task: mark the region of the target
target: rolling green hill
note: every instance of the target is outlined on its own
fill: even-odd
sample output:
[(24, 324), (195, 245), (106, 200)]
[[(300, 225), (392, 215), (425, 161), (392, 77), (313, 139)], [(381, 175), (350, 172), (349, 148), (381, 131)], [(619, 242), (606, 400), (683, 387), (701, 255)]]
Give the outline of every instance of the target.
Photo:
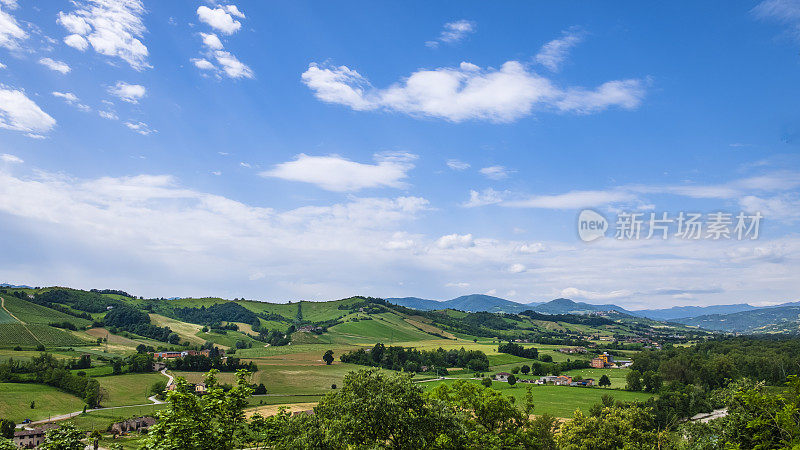
[(88, 326), (91, 322), (85, 319), (76, 317), (53, 309), (38, 305), (12, 296), (4, 295), (4, 304), (6, 309), (18, 319), (25, 323), (34, 323), (47, 324), (57, 322), (69, 322), (79, 327)]

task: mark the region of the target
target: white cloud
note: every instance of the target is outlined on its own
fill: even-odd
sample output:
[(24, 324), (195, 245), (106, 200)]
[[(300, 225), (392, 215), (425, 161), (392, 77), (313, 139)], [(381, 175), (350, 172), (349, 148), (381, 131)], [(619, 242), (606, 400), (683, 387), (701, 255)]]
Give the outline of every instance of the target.
[(67, 64), (61, 61), (54, 60), (50, 58), (41, 58), (39, 61), (40, 64), (43, 65), (51, 70), (65, 74), (71, 72), (71, 67)]
[(150, 128), (149, 125), (143, 122), (139, 121), (140, 122), (125, 122), (125, 125), (130, 129), (134, 131), (139, 134), (146, 136), (154, 133), (157, 131)]
[(464, 282), (449, 282), (445, 284), (445, 287), (447, 287), (466, 288), (470, 286), (470, 283)]
[(636, 196), (628, 191), (572, 191), (564, 194), (548, 195), (537, 195), (519, 200), (508, 200), (503, 202), (504, 206), (527, 208), (566, 209), (576, 209), (576, 208), (597, 206), (620, 202), (629, 202), (635, 200)]
[(216, 34), (210, 33), (200, 33), (204, 45), (210, 49), (215, 50), (219, 50), (223, 49), (223, 45), (219, 38)]
[(1, 62), (0, 63), (0, 69), (5, 69), (7, 66)]
[(139, 100), (145, 96), (146, 92), (146, 88), (143, 86), (135, 84), (131, 84), (120, 81), (113, 86), (108, 88), (108, 92), (126, 102), (137, 104)]
[(381, 153), (373, 155), (377, 164), (361, 163), (349, 160), (337, 155), (321, 156), (298, 155), (295, 160), (278, 164), (273, 168), (259, 174), (264, 177), (271, 177), (314, 184), (324, 189), (337, 192), (354, 191), (366, 188), (384, 187), (403, 188), (407, 186), (403, 180), (407, 178), (407, 174), (414, 166), (412, 162), (417, 156), (407, 153)]
[(491, 166), (480, 169), (479, 172), (488, 178), (495, 180), (499, 180), (503, 179), (508, 178), (510, 171), (503, 166)]
[(70, 33), (64, 40), (66, 44), (79, 50), (85, 50), (90, 44), (96, 52), (106, 56), (117, 57), (123, 60), (136, 70), (141, 70), (151, 67), (148, 62), (148, 49), (140, 40), (146, 31), (142, 17), (146, 11), (141, 0), (89, 0), (84, 2), (74, 1), (75, 10), (69, 13), (59, 12), (58, 22)]
[(516, 274), (525, 272), (527, 269), (525, 265), (517, 263), (510, 265), (508, 269), (509, 273), (514, 273)]
[(27, 39), (28, 35), (20, 26), (14, 17), (0, 7), (0, 46), (10, 50), (16, 50), (20, 48), (19, 45), (20, 41)]
[(190, 61), (198, 68), (202, 70), (212, 70), (216, 69), (216, 66), (208, 60), (199, 58), (194, 58)]
[(1, 160), (6, 163), (23, 163), (24, 161), (20, 158), (14, 155), (10, 154), (7, 154), (3, 153), (5, 154), (0, 154), (0, 160)]
[(84, 111), (89, 111), (92, 109), (87, 105), (80, 103), (78, 97), (74, 94), (70, 92), (63, 93), (61, 92), (55, 91), (51, 93), (54, 96), (62, 99), (69, 104), (74, 106)]
[(472, 21), (462, 20), (446, 23), (443, 30), (437, 39), (426, 42), (426, 46), (434, 48), (439, 46), (440, 43), (457, 43), (464, 39), (468, 35), (475, 32), (476, 24)]
[(510, 122), (531, 114), (536, 107), (553, 109), (564, 112), (592, 113), (615, 106), (627, 109), (638, 108), (644, 95), (644, 83), (639, 80), (610, 81), (593, 90), (574, 87), (563, 89), (556, 86), (548, 79), (528, 70), (519, 61), (507, 61), (500, 69), (484, 68), (465, 62), (456, 67), (422, 69), (385, 89), (374, 88), (360, 73), (345, 66), (324, 67), (312, 62), (302, 76), (302, 80), (314, 93), (317, 98), (325, 102), (345, 105), (355, 110), (384, 110), (404, 113), (414, 116), (424, 116), (440, 118), (455, 122), (470, 120), (487, 120), (493, 122)]
[(764, 216), (766, 220), (784, 220), (795, 221), (800, 220), (800, 195), (793, 193), (789, 193), (766, 198), (751, 195), (745, 196), (738, 201), (743, 211), (752, 214), (759, 212)]
[(573, 287), (569, 287), (562, 290), (560, 294), (561, 297), (576, 299), (599, 300), (610, 300), (629, 297), (634, 293), (629, 290), (618, 290), (607, 292), (596, 292), (580, 289)]
[(462, 206), (467, 207), (476, 207), (501, 203), (504, 199), (505, 193), (500, 192), (490, 188), (488, 188), (481, 192), (473, 190), (470, 190), (470, 196), (469, 200), (463, 203)]
[(764, 0), (757, 5), (752, 9), (752, 13), (758, 18), (772, 20), (789, 25), (791, 27), (790, 32), (796, 39), (800, 39), (800, 1), (796, 0)]
[(35, 102), (28, 98), (22, 90), (18, 90), (10, 89), (0, 85), (0, 128), (16, 131), (25, 132), (30, 137), (37, 138), (49, 131), (55, 126), (56, 120), (42, 110)]
[(543, 243), (539, 242), (533, 243), (525, 243), (519, 246), (516, 250), (517, 252), (522, 253), (533, 254), (543, 252), (547, 250), (547, 247)]
[(575, 30), (570, 30), (562, 33), (562, 37), (549, 42), (542, 47), (535, 57), (536, 61), (550, 70), (554, 72), (558, 71), (566, 58), (570, 49), (582, 41), (583, 37), (583, 33)]
[(472, 234), (461, 235), (457, 234), (451, 234), (440, 237), (435, 244), (437, 248), (443, 249), (466, 248), (471, 247), (475, 245)]
[(115, 112), (111, 111), (102, 111), (101, 109), (98, 113), (100, 117), (111, 120), (118, 120), (119, 118), (117, 114)]
[(244, 13), (241, 12), (236, 5), (230, 4), (231, 5), (226, 5), (222, 7), (230, 14), (236, 17), (242, 18), (246, 18), (245, 17)]
[[(207, 24), (222, 33), (230, 35), (241, 29), (241, 23), (233, 18), (230, 10), (227, 11), (221, 7), (213, 9), (206, 6), (201, 6), (197, 8), (197, 13), (199, 20)], [(244, 17), (243, 15), (238, 17)]]
[(90, 43), (82, 36), (77, 34), (72, 34), (65, 37), (64, 40), (65, 44), (78, 50), (83, 51), (87, 49)]
[(221, 66), (224, 73), (231, 78), (253, 78), (254, 74), (250, 67), (240, 61), (232, 54), (226, 51), (219, 50), (214, 52), (214, 55), (217, 61)]
[(461, 171), (470, 168), (470, 164), (464, 162), (457, 159), (449, 159), (446, 163), (447, 165), (450, 169), (455, 170)]

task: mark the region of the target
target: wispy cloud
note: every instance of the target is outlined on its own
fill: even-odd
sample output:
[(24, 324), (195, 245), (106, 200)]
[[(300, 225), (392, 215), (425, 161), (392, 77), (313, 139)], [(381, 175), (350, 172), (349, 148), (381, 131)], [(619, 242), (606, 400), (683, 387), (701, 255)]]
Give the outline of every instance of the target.
[(24, 91), (8, 88), (0, 85), (0, 128), (15, 131), (26, 133), (27, 136), (34, 138), (42, 138), (43, 134), (49, 132), (56, 124), (56, 120), (41, 109), (34, 101), (27, 97)]
[(790, 26), (790, 34), (796, 39), (800, 40), (800, 1), (796, 0), (764, 0), (757, 5), (752, 9), (752, 13), (759, 19), (776, 21)]
[(535, 60), (540, 64), (546, 67), (553, 72), (557, 72), (566, 59), (570, 49), (582, 41), (584, 33), (576, 29), (572, 29), (563, 32), (561, 37), (545, 44), (535, 56)]
[(148, 136), (149, 135), (158, 132), (153, 129), (147, 124), (143, 122), (139, 121), (140, 122), (125, 122), (126, 127), (127, 127), (133, 131), (144, 136)]
[(20, 48), (20, 42), (28, 38), (28, 34), (22, 28), (13, 15), (3, 10), (2, 4), (0, 6), (0, 46), (10, 50), (16, 50)]
[(271, 169), (260, 173), (261, 176), (314, 184), (326, 190), (338, 192), (355, 191), (367, 188), (383, 187), (402, 188), (406, 187), (405, 179), (409, 171), (414, 167), (413, 162), (417, 156), (409, 153), (379, 153), (374, 156), (376, 164), (361, 163), (349, 160), (337, 155), (322, 156), (298, 155), (295, 160), (278, 164)]
[(446, 163), (449, 168), (453, 170), (462, 171), (467, 169), (471, 167), (470, 164), (467, 163), (457, 159), (449, 159)]
[(457, 21), (449, 22), (445, 24), (443, 29), (438, 37), (434, 40), (427, 41), (425, 45), (432, 48), (436, 48), (442, 43), (446, 43), (451, 44), (459, 42), (466, 38), (470, 34), (475, 32), (476, 28), (475, 22), (467, 20), (459, 20)]
[(71, 105), (83, 111), (89, 111), (92, 109), (87, 105), (80, 103), (79, 98), (74, 94), (70, 92), (61, 92), (56, 91), (52, 92), (53, 97), (62, 98), (66, 102)]
[(480, 168), (479, 172), (488, 178), (495, 180), (501, 180), (509, 177), (509, 176), (512, 171), (507, 168), (503, 166), (489, 166), (489, 167)]
[(50, 58), (41, 58), (39, 61), (40, 64), (54, 71), (64, 74), (71, 72), (71, 67), (67, 64), (61, 61), (54, 60)]
[(115, 85), (108, 88), (108, 92), (126, 102), (131, 103), (136, 103), (146, 95), (146, 89), (143, 85), (131, 84), (119, 80)]

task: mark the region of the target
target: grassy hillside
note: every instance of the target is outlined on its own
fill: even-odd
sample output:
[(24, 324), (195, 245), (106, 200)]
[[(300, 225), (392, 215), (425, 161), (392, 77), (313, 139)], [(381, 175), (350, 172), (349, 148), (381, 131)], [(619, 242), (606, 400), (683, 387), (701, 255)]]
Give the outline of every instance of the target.
[[(7, 418), (19, 423), (25, 419), (38, 420), (45, 419), (51, 416), (81, 410), (84, 405), (82, 400), (72, 395), (46, 385), (14, 383), (0, 383), (0, 417)], [(35, 408), (30, 408), (31, 401), (35, 403)]]
[(47, 347), (64, 346), (77, 346), (90, 344), (88, 339), (82, 339), (72, 333), (42, 324), (0, 323), (0, 347), (7, 348), (18, 346), (25, 348), (34, 348), (40, 345)]

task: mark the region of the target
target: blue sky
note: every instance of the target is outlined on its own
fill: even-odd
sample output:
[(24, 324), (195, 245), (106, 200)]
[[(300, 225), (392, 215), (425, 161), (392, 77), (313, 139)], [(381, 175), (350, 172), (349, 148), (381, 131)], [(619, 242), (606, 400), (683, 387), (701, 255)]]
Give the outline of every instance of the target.
[[(415, 3), (351, 2), (343, 5), (299, 2), (148, 2), (113, 0), (46, 2), (0, 0), (0, 279), (13, 283), (123, 289), (145, 296), (225, 296), (274, 301), (334, 299), (351, 295), (414, 296), (443, 299), (477, 291), (528, 303), (563, 296), (591, 302), (613, 302), (630, 308), (744, 302), (767, 304), (797, 300), (800, 208), (800, 95), (800, 1), (729, 2), (725, 8), (696, 2), (599, 4), (515, 2), (498, 7), (481, 2)], [(760, 214), (764, 217), (757, 240), (616, 240), (613, 235), (587, 244), (578, 239), (576, 217), (586, 207), (599, 212), (613, 224), (619, 212)]]

